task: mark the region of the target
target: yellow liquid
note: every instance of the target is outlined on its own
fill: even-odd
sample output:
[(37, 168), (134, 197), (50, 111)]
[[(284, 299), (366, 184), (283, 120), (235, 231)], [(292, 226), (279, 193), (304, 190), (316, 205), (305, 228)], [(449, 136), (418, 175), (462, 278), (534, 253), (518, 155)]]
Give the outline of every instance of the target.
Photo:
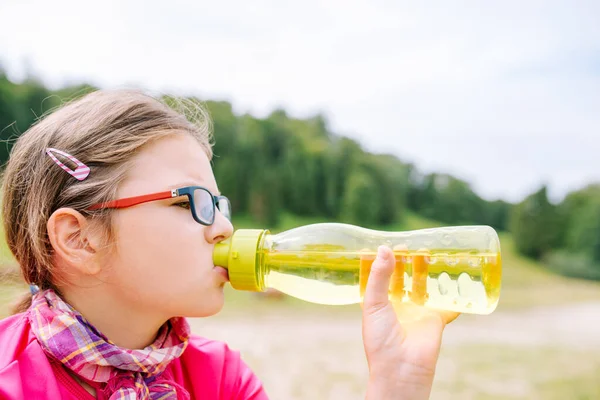
[[(396, 265), (390, 283), (389, 296), (392, 301), (409, 302), (433, 308), (476, 314), (489, 314), (495, 309), (499, 299), (501, 275), (501, 259), (499, 253), (488, 253), (460, 250), (453, 251), (444, 249), (443, 251), (395, 251)], [(264, 250), (261, 254), (261, 267), (265, 274), (265, 286), (274, 288), (294, 297), (314, 303), (333, 305), (354, 304), (362, 301), (371, 266), (375, 258), (375, 252), (303, 251), (299, 252), (293, 251)]]

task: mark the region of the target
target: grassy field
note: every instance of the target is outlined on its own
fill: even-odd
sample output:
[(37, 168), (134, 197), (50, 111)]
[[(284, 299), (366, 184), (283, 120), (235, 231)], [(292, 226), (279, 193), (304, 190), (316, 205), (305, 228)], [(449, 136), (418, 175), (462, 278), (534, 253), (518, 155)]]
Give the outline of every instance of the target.
[[(498, 307), (499, 311), (539, 306), (550, 306), (573, 302), (595, 301), (600, 300), (600, 282), (585, 281), (576, 279), (572, 279), (550, 273), (539, 263), (518, 255), (515, 250), (511, 235), (507, 233), (499, 233), (500, 238), (503, 262), (501, 299)], [(442, 226), (438, 223), (421, 217), (408, 211), (403, 223), (383, 228), (389, 231), (405, 231)], [(313, 218), (300, 218), (290, 215), (283, 215), (279, 226), (271, 231), (275, 233), (291, 229), (295, 227), (324, 221)], [(256, 226), (250, 218), (242, 216), (236, 223), (236, 228), (248, 228)]]
[[(570, 279), (548, 273), (540, 264), (516, 255), (510, 234), (501, 234), (503, 265), (503, 285), (498, 309), (489, 316), (463, 315), (446, 329), (432, 399), (600, 399), (600, 283)], [(191, 320), (194, 331), (208, 337), (226, 341), (233, 348), (240, 350), (245, 360), (262, 380), (273, 399), (363, 399), (367, 374), (360, 334), (360, 310), (359, 306), (325, 307), (300, 301), (289, 297), (271, 298), (251, 293), (240, 292), (227, 288), (226, 307), (214, 318)], [(14, 281), (4, 282), (0, 287), (0, 315), (7, 315), (8, 305), (27, 287)], [(402, 224), (386, 228), (390, 230), (409, 230), (440, 225), (409, 213)], [(311, 223), (323, 221), (283, 215), (276, 232)], [(243, 216), (234, 221), (237, 228), (257, 227), (250, 218)], [(0, 254), (4, 268), (15, 264), (3, 247)]]

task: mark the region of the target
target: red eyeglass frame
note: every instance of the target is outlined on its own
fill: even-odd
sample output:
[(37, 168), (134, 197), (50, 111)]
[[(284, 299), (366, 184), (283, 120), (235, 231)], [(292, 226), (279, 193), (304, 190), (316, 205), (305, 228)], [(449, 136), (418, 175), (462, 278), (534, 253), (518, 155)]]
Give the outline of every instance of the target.
[[(143, 195), (114, 200), (108, 202), (95, 204), (88, 208), (90, 211), (109, 208), (116, 209), (125, 208), (148, 202), (184, 196), (188, 197), (193, 218), (199, 223), (205, 225), (213, 225), (215, 218), (217, 208), (227, 219), (231, 220), (231, 203), (227, 197), (221, 195), (217, 196), (212, 194), (209, 189), (201, 186), (189, 186), (183, 188)], [(204, 190), (212, 197), (212, 216), (210, 221), (203, 220), (196, 212), (194, 190)], [(221, 210), (220, 205), (223, 200), (227, 206), (227, 210)]]

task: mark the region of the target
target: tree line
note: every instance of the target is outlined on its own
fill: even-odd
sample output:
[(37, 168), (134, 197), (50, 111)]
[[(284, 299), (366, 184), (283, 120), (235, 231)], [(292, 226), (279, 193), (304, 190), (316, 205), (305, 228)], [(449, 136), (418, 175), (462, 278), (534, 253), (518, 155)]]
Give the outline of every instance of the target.
[[(230, 103), (222, 101), (201, 101), (209, 111), (213, 122), (215, 139), (213, 167), (221, 191), (230, 198), (235, 213), (248, 214), (265, 226), (275, 226), (283, 212), (380, 228), (400, 223), (408, 211), (447, 225), (481, 224), (490, 225), (500, 231), (512, 231), (518, 251), (529, 257), (545, 260), (548, 266), (562, 273), (588, 278), (600, 279), (600, 184), (571, 193), (559, 204), (549, 202), (545, 186), (517, 204), (501, 200), (487, 201), (472, 190), (468, 182), (444, 173), (424, 174), (414, 165), (389, 154), (374, 154), (364, 150), (357, 141), (333, 133), (322, 114), (302, 119), (294, 118), (279, 108), (263, 118), (235, 113)], [(0, 161), (3, 165), (8, 158), (12, 142), (44, 113), (58, 106), (64, 101), (94, 90), (92, 86), (82, 85), (50, 90), (34, 78), (15, 84), (0, 70), (0, 138), (4, 145), (0, 147)]]

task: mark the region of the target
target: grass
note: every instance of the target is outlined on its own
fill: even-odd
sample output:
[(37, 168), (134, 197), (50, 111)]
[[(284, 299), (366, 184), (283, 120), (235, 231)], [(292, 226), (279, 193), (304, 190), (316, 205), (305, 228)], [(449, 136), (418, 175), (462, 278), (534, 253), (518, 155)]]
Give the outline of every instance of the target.
[(0, 227), (0, 319), (8, 315), (11, 308), (28, 289), (24, 282), (20, 281), (18, 277), (18, 266), (7, 245), (4, 235), (4, 231)]
[[(507, 233), (500, 233), (503, 262), (502, 289), (498, 310), (513, 310), (537, 306), (553, 306), (569, 302), (600, 301), (600, 282), (587, 281), (568, 278), (549, 272), (539, 263), (518, 255), (515, 250), (511, 235)], [(233, 290), (229, 288), (227, 293), (228, 305), (225, 309), (235, 314), (237, 310), (245, 310), (263, 306), (272, 307), (273, 303), (265, 304), (260, 296)], [(426, 219), (408, 211), (402, 223), (384, 227), (389, 231), (406, 231), (441, 226), (437, 222)], [(300, 217), (285, 213), (281, 217), (278, 226), (271, 230), (275, 233), (310, 224), (324, 222), (324, 220), (313, 217)], [(24, 285), (13, 282), (6, 282), (0, 286), (0, 316), (7, 313), (5, 305), (15, 293), (23, 290)], [(8, 267), (15, 268), (14, 260), (7, 247), (2, 232), (0, 245), (0, 270)], [(321, 307), (291, 298), (285, 298), (284, 302), (277, 302), (283, 307), (292, 307), (313, 312)], [(238, 215), (234, 220), (235, 229), (261, 227), (249, 215)], [(352, 306), (335, 308), (339, 312), (356, 309)]]
[(600, 386), (597, 381), (600, 374), (600, 350), (594, 348), (589, 351), (552, 347), (522, 347), (487, 345), (467, 345), (456, 347), (442, 347), (438, 372), (432, 398), (454, 399), (475, 398), (484, 400), (517, 399), (600, 399)]
[[(213, 318), (194, 321), (195, 331), (228, 342), (232, 348), (239, 349), (247, 362), (265, 384), (272, 397), (293, 399), (320, 398), (351, 399), (363, 398), (367, 374), (360, 334), (360, 306), (324, 307), (288, 297), (270, 301), (260, 294), (236, 291), (227, 286), (225, 309)], [(432, 398), (455, 399), (473, 398), (486, 400), (507, 399), (600, 399), (600, 350), (591, 347), (588, 351), (557, 345), (516, 345), (497, 341), (486, 343), (451, 344), (442, 346)], [(552, 307), (567, 303), (600, 302), (600, 283), (566, 278), (549, 272), (541, 264), (518, 255), (510, 234), (500, 233), (503, 262), (502, 292), (498, 309), (490, 318), (498, 314), (517, 314), (532, 307)], [(8, 304), (15, 301), (27, 288), (24, 284), (5, 280), (0, 286), (0, 319), (8, 313)], [(441, 226), (409, 212), (402, 223), (386, 227), (389, 231), (410, 230)], [(302, 218), (284, 213), (273, 233), (312, 223), (326, 222), (315, 218)], [(3, 240), (0, 246), (0, 271), (15, 264)], [(493, 320), (486, 317), (461, 318), (453, 324), (475, 323), (474, 327), (484, 327)], [(251, 217), (241, 215), (234, 220), (236, 228), (260, 228)], [(285, 359), (295, 360), (286, 365), (285, 374), (281, 373), (280, 363), (272, 361)], [(516, 336), (524, 328), (516, 325), (513, 330)]]
[[(221, 314), (213, 318), (192, 321), (193, 330), (205, 336), (225, 341), (233, 348), (240, 350), (244, 359), (263, 382), (271, 397), (290, 399), (363, 399), (368, 375), (361, 339), (360, 315), (346, 316), (334, 312), (327, 316), (322, 313), (299, 313), (273, 303), (273, 307), (257, 309), (235, 316)], [(600, 348), (593, 346), (584, 350), (575, 334), (571, 342), (565, 341), (541, 344), (515, 341), (505, 337), (483, 342), (470, 335), (484, 329), (492, 320), (493, 316), (488, 319), (481, 317), (467, 328), (463, 325), (459, 331), (449, 329), (445, 337), (445, 343), (442, 347), (431, 399), (597, 399), (599, 387), (597, 381), (600, 371)], [(501, 327), (503, 331), (512, 331), (512, 335), (519, 335), (526, 328), (513, 324)], [(292, 360), (282, 369), (280, 360)], [(540, 331), (551, 330), (552, 326), (541, 326)], [(463, 324), (460, 319), (453, 324)]]
[[(517, 254), (512, 237), (509, 233), (499, 233), (503, 266), (501, 295), (498, 310), (513, 310), (537, 306), (552, 306), (575, 302), (600, 301), (600, 282), (589, 281), (561, 276), (550, 272), (540, 263)], [(397, 224), (388, 226), (381, 229), (389, 231), (406, 231), (426, 228), (439, 227), (440, 223), (429, 220), (411, 212), (407, 212), (403, 221)], [(312, 217), (305, 218), (283, 213), (278, 227), (270, 231), (276, 233), (300, 226), (327, 221)], [(243, 215), (234, 220), (235, 228), (255, 228), (260, 226), (247, 215)], [(242, 306), (245, 304), (245, 296), (241, 295), (242, 299), (238, 300), (233, 293), (233, 302)], [(289, 301), (302, 307), (304, 302)], [(249, 305), (253, 305), (251, 299)]]
[[(600, 349), (576, 350), (562, 346), (516, 346), (505, 343), (495, 342), (490, 344), (477, 343), (457, 346), (443, 346), (433, 391), (432, 398), (455, 399), (473, 398), (487, 400), (512, 399), (600, 399)], [(288, 333), (287, 341), (282, 344), (273, 344), (274, 350), (262, 349), (259, 353), (253, 350), (255, 344), (237, 343), (234, 337), (229, 338), (225, 332), (218, 330), (215, 337), (225, 338), (239, 348), (270, 391), (276, 396), (293, 399), (316, 398), (362, 398), (364, 394), (365, 369), (344, 366), (364, 362), (356, 351), (362, 344), (357, 336), (352, 343), (338, 339), (296, 353), (284, 344), (291, 341), (302, 347), (310, 340), (322, 341)], [(496, 313), (513, 314), (534, 307), (553, 307), (569, 303), (600, 302), (600, 283), (568, 278), (549, 272), (542, 264), (518, 255), (511, 234), (500, 233), (503, 262), (503, 278), (501, 298)], [(327, 315), (344, 320), (359, 320), (360, 309), (351, 306), (326, 308), (285, 297), (279, 301), (266, 301), (257, 295), (228, 290), (226, 306), (215, 325), (242, 318), (245, 335), (253, 336), (253, 330), (261, 331), (268, 327), (276, 336), (284, 324), (294, 324), (294, 318), (309, 319), (303, 324), (319, 327), (319, 322), (310, 322), (310, 316)], [(403, 223), (385, 228), (390, 231), (411, 230), (441, 226), (409, 212)], [(283, 215), (275, 233), (298, 226), (324, 221)], [(271, 368), (272, 357), (294, 359), (296, 366), (281, 376), (277, 368)], [(237, 228), (248, 228), (257, 226), (249, 217), (243, 217), (235, 223)], [(340, 355), (346, 353), (355, 354), (352, 360)], [(485, 326), (487, 321), (482, 317), (476, 321)], [(512, 333), (518, 335), (521, 328), (515, 326)], [(292, 308), (295, 314), (290, 321), (289, 312)], [(247, 316), (263, 316), (257, 321)], [(331, 324), (340, 323), (336, 318)], [(300, 384), (309, 381), (310, 385)]]
[(10, 266), (14, 267), (15, 261), (13, 256), (8, 247), (8, 245), (5, 239), (4, 230), (2, 229), (0, 223), (0, 269), (6, 268)]
[(533, 306), (552, 306), (575, 302), (600, 301), (600, 282), (588, 281), (561, 276), (550, 272), (541, 264), (517, 254), (514, 247), (514, 243), (510, 234), (504, 233), (500, 235), (503, 264), (502, 291), (498, 310), (514, 309)]
[[(236, 229), (258, 228), (257, 227), (268, 229), (274, 233), (285, 231), (297, 227), (312, 224), (327, 222), (335, 222), (321, 217), (309, 217), (299, 216), (283, 212), (276, 227), (264, 227), (249, 215), (245, 214), (234, 216), (233, 223)], [(378, 227), (376, 229), (387, 231), (403, 231), (421, 229), (442, 226), (438, 222), (427, 219), (418, 215), (411, 211), (407, 211), (404, 216), (402, 222), (396, 223), (389, 225)]]
[(22, 295), (28, 291), (28, 287), (24, 284), (14, 283), (5, 283), (0, 285), (0, 319), (8, 316), (12, 307), (19, 299)]

